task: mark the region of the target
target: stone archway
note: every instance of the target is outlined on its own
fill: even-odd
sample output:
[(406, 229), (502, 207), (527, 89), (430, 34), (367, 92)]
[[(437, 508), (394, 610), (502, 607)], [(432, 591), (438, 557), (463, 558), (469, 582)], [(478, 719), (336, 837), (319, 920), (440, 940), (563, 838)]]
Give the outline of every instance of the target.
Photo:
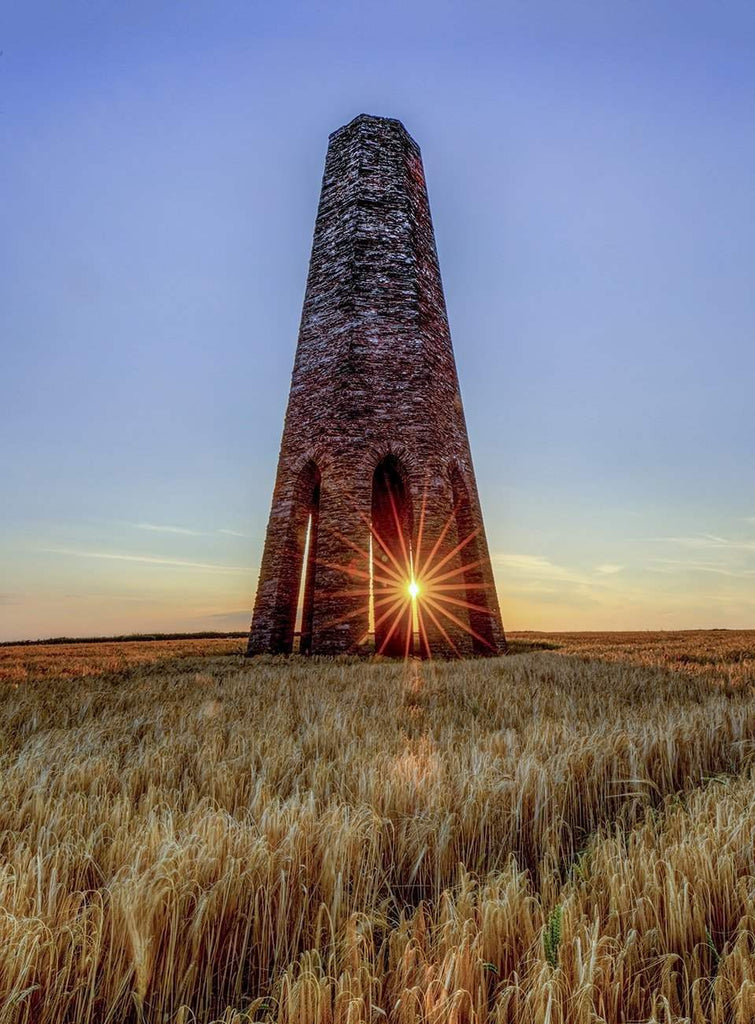
[(312, 634), (321, 478), (321, 472), (314, 460), (309, 460), (299, 474), (293, 489), (283, 555), (283, 562), (276, 599), (273, 648), (276, 653), (292, 653), (298, 614), (301, 610), (299, 652), (309, 653), (312, 645)]
[(399, 601), (403, 595), (396, 595), (397, 582), (387, 583), (387, 578), (398, 572), (404, 576), (408, 585), (411, 575), (412, 506), (406, 470), (396, 455), (388, 454), (377, 465), (373, 473), (371, 510), (372, 542), (372, 572), (374, 601), (375, 651), (388, 656), (400, 657), (413, 652), (413, 635), (411, 610), (397, 618), (395, 611), (391, 611), (395, 602), (388, 600), (392, 593)]

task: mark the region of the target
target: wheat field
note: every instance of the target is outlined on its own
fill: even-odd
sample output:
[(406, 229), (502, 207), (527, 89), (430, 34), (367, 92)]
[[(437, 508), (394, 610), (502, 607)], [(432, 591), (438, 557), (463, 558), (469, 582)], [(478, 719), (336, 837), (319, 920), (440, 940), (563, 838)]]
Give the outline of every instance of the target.
[(450, 663), (241, 658), (241, 639), (0, 648), (0, 1024), (117, 1024), (121, 1022), (328, 1024), (494, 1024), (626, 1024), (630, 1022), (744, 1024), (755, 1022), (755, 633), (514, 635), (506, 658)]

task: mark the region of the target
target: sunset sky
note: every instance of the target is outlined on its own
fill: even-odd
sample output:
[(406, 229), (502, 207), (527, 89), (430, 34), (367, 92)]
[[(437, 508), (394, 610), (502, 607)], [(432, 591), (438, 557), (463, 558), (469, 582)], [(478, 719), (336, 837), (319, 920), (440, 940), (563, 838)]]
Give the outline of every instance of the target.
[(324, 2), (40, 2), (4, 3), (0, 29), (0, 345), (0, 639), (176, 630), (237, 629), (248, 626), (272, 489), (328, 133), (362, 112), (401, 118), (422, 149), (468, 427), (505, 624), (510, 629), (654, 629), (755, 626), (755, 132), (755, 4), (688, 0), (553, 0)]

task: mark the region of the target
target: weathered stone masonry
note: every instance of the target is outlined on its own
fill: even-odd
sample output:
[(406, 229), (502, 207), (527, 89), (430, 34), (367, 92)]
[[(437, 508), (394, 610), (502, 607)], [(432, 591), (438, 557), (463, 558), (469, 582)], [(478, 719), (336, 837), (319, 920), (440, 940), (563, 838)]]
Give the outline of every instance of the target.
[[(447, 635), (461, 654), (497, 654), (505, 645), (461, 401), (419, 148), (398, 120), (361, 115), (330, 135), (289, 399), (247, 653), (292, 651), (307, 524), (312, 515), (300, 649), (323, 654), (355, 652), (368, 627), (364, 593), (338, 566), (367, 566), (366, 552), (372, 519), (392, 551), (398, 552), (402, 540), (415, 545), (424, 501), (422, 550), (428, 552), (453, 517), (439, 552), (450, 551), (462, 538), (478, 528), (474, 541), (447, 563), (449, 567), (478, 562), (459, 577), (470, 587), (469, 599), (487, 612), (456, 607), (453, 612), (483, 638), (478, 640), (450, 620), (443, 620)], [(433, 656), (453, 653), (441, 630), (428, 621), (428, 636)], [(405, 644), (400, 630), (386, 645), (386, 653), (399, 654)], [(399, 525), (389, 506), (388, 493), (398, 496)]]

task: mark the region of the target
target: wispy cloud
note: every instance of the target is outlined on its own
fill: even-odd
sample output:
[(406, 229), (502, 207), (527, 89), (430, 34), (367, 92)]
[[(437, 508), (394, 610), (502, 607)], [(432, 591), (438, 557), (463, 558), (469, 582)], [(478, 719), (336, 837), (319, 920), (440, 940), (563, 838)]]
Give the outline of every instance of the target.
[(211, 619), (219, 626), (224, 624), (232, 628), (240, 629), (244, 629), (248, 628), (251, 616), (251, 603), (250, 607), (242, 610), (212, 613), (208, 615), (206, 614), (196, 617), (206, 621)]
[(196, 569), (222, 573), (252, 573), (251, 567), (237, 566), (229, 566), (213, 563), (205, 563), (174, 559), (170, 559), (143, 555), (135, 555), (96, 551), (84, 551), (76, 549), (62, 548), (41, 548), (37, 550), (49, 553), (80, 558), (109, 560)]
[(561, 583), (590, 586), (602, 583), (602, 577), (615, 575), (625, 568), (624, 564), (606, 563), (596, 566), (593, 572), (581, 572), (555, 563), (543, 556), (538, 556), (508, 553), (497, 553), (493, 555), (493, 563), (512, 573), (520, 574), (530, 580), (548, 581), (557, 584)]
[(542, 556), (507, 553), (495, 553), (492, 557), (493, 563), (512, 572), (521, 573), (531, 579), (547, 580), (582, 584), (588, 582), (588, 578), (560, 565), (554, 563)]
[(179, 526), (147, 523), (132, 523), (126, 524), (134, 528), (138, 529), (156, 532), (168, 533), (191, 536), (204, 536), (205, 532)]
[(705, 533), (653, 539), (679, 549), (676, 555), (669, 550), (670, 557), (652, 558), (647, 568), (650, 572), (670, 574), (697, 573), (743, 580), (755, 579), (755, 540), (743, 539), (733, 539), (713, 534)]
[(688, 536), (677, 536), (662, 538), (656, 538), (657, 541), (672, 543), (678, 546), (694, 549), (724, 551), (755, 551), (755, 540), (733, 540), (710, 534), (701, 534)]
[(135, 523), (129, 522), (124, 524), (133, 529), (187, 536), (212, 536), (218, 534), (242, 538), (250, 538), (251, 535), (238, 531), (229, 529), (221, 528), (214, 530), (201, 530), (170, 524), (157, 524), (146, 522)]
[(687, 571), (707, 573), (742, 579), (755, 576), (755, 569), (733, 568), (719, 563), (692, 559), (665, 559), (659, 558), (653, 560), (647, 567), (649, 571), (675, 574), (682, 570)]

